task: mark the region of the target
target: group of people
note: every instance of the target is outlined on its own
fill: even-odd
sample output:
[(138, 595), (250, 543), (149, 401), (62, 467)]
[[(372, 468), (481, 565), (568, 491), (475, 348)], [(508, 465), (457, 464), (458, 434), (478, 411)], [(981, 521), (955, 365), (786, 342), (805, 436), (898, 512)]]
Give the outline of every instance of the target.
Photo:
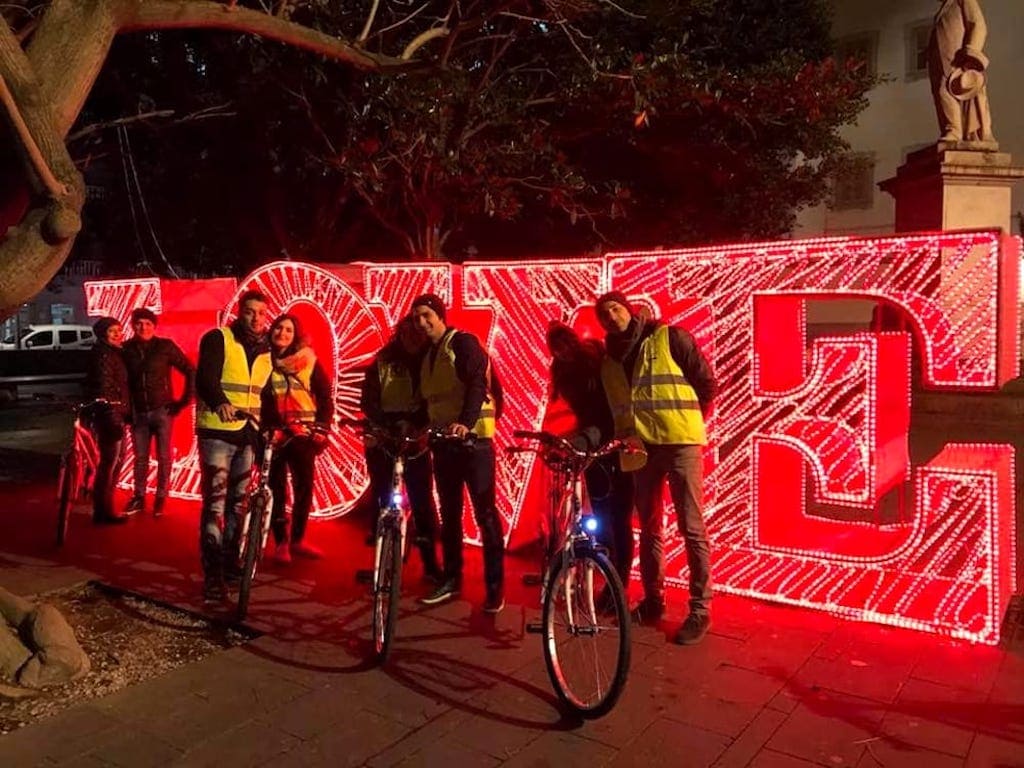
[[(632, 515), (635, 507), (640, 524), (639, 559), (644, 596), (632, 613), (637, 622), (659, 622), (665, 610), (665, 577), (663, 491), (667, 479), (691, 574), (689, 613), (674, 638), (681, 644), (699, 643), (710, 627), (711, 582), (709, 549), (703, 514), (703, 446), (707, 443), (705, 421), (717, 390), (713, 373), (695, 338), (684, 329), (652, 319), (619, 291), (601, 295), (594, 306), (606, 339), (583, 339), (565, 323), (551, 322), (547, 332), (553, 397), (564, 399), (578, 422), (573, 440), (592, 449), (613, 438), (631, 439), (647, 458), (641, 467), (625, 466), (614, 455), (593, 464), (584, 477), (590, 500), (616, 571), (627, 584), (634, 553)], [(303, 540), (312, 501), (315, 456), (324, 449), (333, 415), (331, 384), (294, 315), (284, 314), (269, 324), (266, 296), (251, 290), (240, 297), (237, 319), (202, 336), (194, 383), (203, 498), (200, 522), (200, 548), (206, 600), (224, 600), (227, 584), (237, 573), (239, 514), (257, 448), (260, 425), (288, 430), (290, 438), (274, 458), (270, 480), (275, 500), (272, 515), (276, 562), (288, 563), (292, 556), (319, 557), (321, 552)], [(367, 370), (361, 388), (361, 409), (370, 423), (397, 436), (422, 435), (428, 428), (447, 436), (405, 463), (405, 478), (424, 575), (435, 587), (421, 602), (433, 606), (457, 597), (463, 585), (463, 496), (467, 490), (483, 546), (485, 598), (483, 611), (494, 614), (504, 607), (504, 537), (496, 503), (494, 434), (502, 403), (502, 389), (489, 355), (474, 335), (448, 325), (445, 303), (433, 293), (418, 296)], [(156, 318), (146, 309), (132, 315), (135, 337), (121, 348), (122, 327), (111, 317), (98, 321), (92, 393), (113, 402), (97, 425), (102, 459), (96, 486), (96, 520), (104, 522), (123, 519), (112, 508), (113, 472), (126, 419), (132, 422), (136, 448), (136, 493), (128, 507), (143, 510), (150, 438), (156, 436), (158, 459), (156, 514), (168, 492), (170, 421), (192, 396), (193, 369), (174, 343), (154, 336)], [(364, 449), (373, 495), (380, 507), (389, 503), (394, 457), (369, 436)], [(185, 374), (183, 395), (174, 400), (168, 380), (172, 366)], [(293, 515), (284, 512), (287, 472), (292, 476)], [(434, 486), (440, 503), (440, 532), (434, 500)]]
[[(87, 394), (99, 401), (94, 409), (93, 426), (99, 452), (99, 462), (94, 480), (93, 509), (94, 521), (99, 524), (126, 523), (128, 516), (144, 511), (152, 442), (156, 442), (157, 474), (153, 514), (158, 517), (163, 513), (168, 493), (172, 461), (171, 442), (174, 417), (187, 406), (193, 395), (194, 368), (181, 350), (172, 340), (156, 336), (157, 316), (148, 308), (136, 308), (131, 315), (132, 338), (124, 342), (124, 328), (115, 317), (102, 317), (94, 325), (95, 341), (86, 382)], [(134, 494), (124, 510), (115, 510), (113, 496), (126, 428), (129, 424), (134, 450)], [(184, 382), (180, 396), (174, 396), (171, 371), (175, 369), (181, 372)]]

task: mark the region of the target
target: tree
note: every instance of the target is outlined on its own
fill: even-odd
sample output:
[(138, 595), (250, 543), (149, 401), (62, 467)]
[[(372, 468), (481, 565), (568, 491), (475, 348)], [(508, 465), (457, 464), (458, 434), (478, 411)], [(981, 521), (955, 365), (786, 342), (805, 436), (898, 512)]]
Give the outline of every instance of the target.
[[(244, 7), (235, 0), (220, 3), (203, 0), (54, 0), (45, 8), (28, 3), (4, 3), (0, 35), (0, 92), (8, 125), (4, 135), (23, 167), (22, 184), (3, 184), (5, 197), (0, 202), (0, 294), (0, 318), (7, 316), (44, 286), (64, 262), (80, 229), (85, 193), (84, 182), (64, 143), (89, 94), (117, 35), (128, 32), (176, 29), (217, 29), (256, 35), (308, 51), (362, 71), (383, 74), (407, 71), (414, 56), (435, 41), (459, 41), (497, 14), (535, 12), (541, 16), (564, 0), (469, 0), (465, 2), (428, 0), (416, 11), (398, 0), (255, 0), (252, 7)], [(295, 13), (304, 13), (313, 20), (308, 26), (292, 20)], [(3, 168), (5, 179), (12, 176), (9, 165)]]

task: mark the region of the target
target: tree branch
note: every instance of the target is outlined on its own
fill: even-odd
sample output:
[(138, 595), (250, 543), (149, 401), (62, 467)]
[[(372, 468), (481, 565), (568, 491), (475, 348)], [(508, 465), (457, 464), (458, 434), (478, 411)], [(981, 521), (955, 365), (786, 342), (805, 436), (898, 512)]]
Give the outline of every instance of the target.
[(134, 0), (120, 17), (120, 30), (125, 31), (185, 28), (213, 28), (253, 34), (326, 56), (331, 59), (344, 62), (364, 70), (379, 71), (407, 68), (407, 61), (367, 51), (346, 40), (328, 35), (320, 31), (254, 10), (238, 7), (231, 11), (221, 4), (204, 0)]

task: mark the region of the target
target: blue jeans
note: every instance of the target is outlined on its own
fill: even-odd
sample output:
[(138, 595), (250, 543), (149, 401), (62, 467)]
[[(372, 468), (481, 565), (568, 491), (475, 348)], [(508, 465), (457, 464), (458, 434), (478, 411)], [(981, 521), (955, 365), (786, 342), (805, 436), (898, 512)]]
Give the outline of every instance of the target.
[(255, 448), (250, 445), (239, 445), (213, 438), (200, 438), (198, 442), (201, 467), (202, 504), (199, 529), (201, 562), (207, 579), (222, 577), (224, 565), (237, 552), (241, 505), (250, 480)]
[(134, 473), (134, 496), (142, 498), (145, 494), (149, 467), (150, 447), (152, 439), (156, 437), (157, 469), (156, 498), (167, 498), (171, 468), (171, 440), (173, 421), (166, 406), (149, 412), (135, 413), (132, 424), (132, 435), (135, 454)]

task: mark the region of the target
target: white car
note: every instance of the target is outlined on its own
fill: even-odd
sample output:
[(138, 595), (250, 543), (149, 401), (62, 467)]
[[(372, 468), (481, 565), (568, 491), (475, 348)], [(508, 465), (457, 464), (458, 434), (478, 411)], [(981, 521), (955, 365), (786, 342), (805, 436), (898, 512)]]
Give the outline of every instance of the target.
[(44, 349), (49, 350), (72, 349), (88, 349), (95, 343), (95, 336), (91, 326), (83, 325), (31, 325), (20, 330), (21, 338), (19, 344), (12, 334), (0, 341), (0, 350), (27, 349)]

